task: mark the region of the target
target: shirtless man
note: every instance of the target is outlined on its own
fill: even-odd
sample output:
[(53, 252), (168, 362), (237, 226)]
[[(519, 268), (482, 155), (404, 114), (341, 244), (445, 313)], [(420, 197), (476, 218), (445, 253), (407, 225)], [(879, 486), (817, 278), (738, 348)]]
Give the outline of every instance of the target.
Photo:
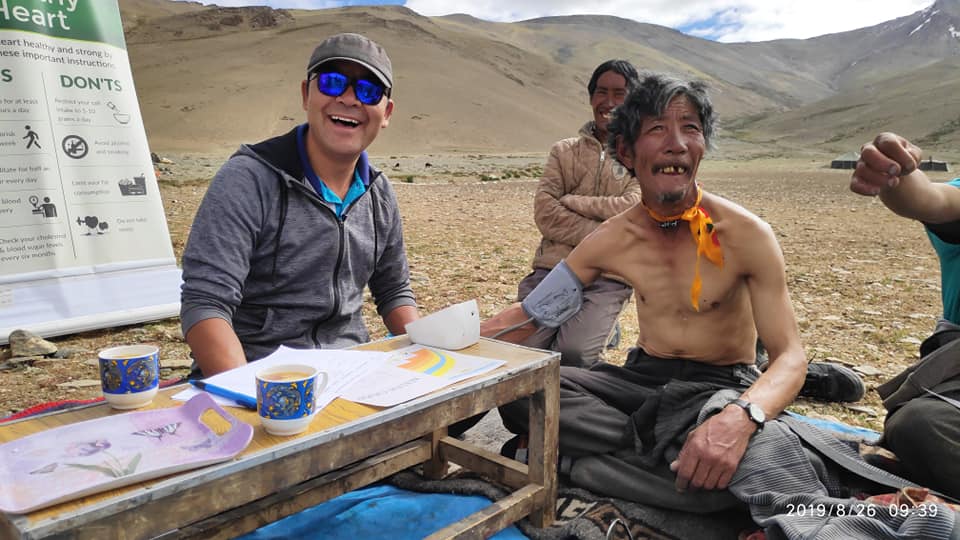
[[(535, 325), (570, 306), (557, 305), (557, 291), (569, 286), (584, 286), (606, 273), (622, 276), (634, 287), (640, 334), (623, 367), (603, 363), (590, 369), (561, 367), (559, 454), (574, 459), (570, 480), (591, 490), (634, 499), (642, 481), (629, 472), (603, 481), (577, 466), (587, 457), (604, 456), (630, 467), (638, 465), (672, 483), (677, 491), (726, 489), (754, 434), (792, 402), (803, 384), (807, 364), (786, 284), (784, 258), (770, 226), (736, 203), (702, 190), (696, 181), (698, 167), (714, 133), (715, 115), (704, 85), (653, 73), (643, 79), (616, 112), (610, 127), (611, 149), (640, 182), (642, 202), (612, 218), (581, 242), (558, 267), (567, 277), (558, 281), (544, 280), (542, 294), (532, 293), (533, 300), (512, 306), (483, 324), (483, 335), (494, 335), (529, 318), (534, 320), (500, 336), (512, 342), (535, 330)], [(526, 402), (516, 402), (500, 409), (507, 428), (516, 433), (525, 433)], [(714, 413), (698, 424), (699, 410), (721, 389), (732, 395)], [(762, 374), (754, 367), (756, 338), (760, 337), (770, 353), (769, 367)]]

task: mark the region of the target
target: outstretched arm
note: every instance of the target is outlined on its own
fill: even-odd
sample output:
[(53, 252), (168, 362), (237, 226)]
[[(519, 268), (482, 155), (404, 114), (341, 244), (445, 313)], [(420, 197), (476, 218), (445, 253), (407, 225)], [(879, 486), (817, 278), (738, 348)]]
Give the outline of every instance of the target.
[(946, 223), (960, 220), (960, 190), (953, 186), (933, 182), (918, 168), (922, 157), (922, 150), (903, 137), (892, 133), (882, 133), (871, 142), (864, 145), (857, 166), (850, 183), (851, 190), (861, 195), (879, 196), (882, 202), (896, 214), (930, 224)]
[[(604, 269), (603, 264), (609, 253), (617, 253), (609, 239), (623, 236), (606, 232), (613, 227), (607, 221), (595, 233), (589, 236), (574, 249), (563, 262), (573, 273), (581, 285), (585, 286), (596, 280)], [(513, 343), (521, 343), (533, 334), (537, 328), (530, 315), (523, 308), (522, 303), (515, 303), (481, 324), (481, 336), (492, 337)], [(527, 300), (542, 296), (552, 297), (549, 287), (553, 287), (559, 282), (552, 279), (554, 272), (561, 272), (559, 263), (544, 280), (528, 295)]]

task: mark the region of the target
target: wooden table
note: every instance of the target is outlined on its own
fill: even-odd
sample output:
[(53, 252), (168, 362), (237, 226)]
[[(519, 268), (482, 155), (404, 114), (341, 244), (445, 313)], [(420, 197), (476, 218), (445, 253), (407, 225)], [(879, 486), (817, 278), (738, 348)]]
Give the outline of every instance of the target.
[[(183, 538), (231, 538), (420, 463), (428, 476), (439, 477), (451, 461), (516, 490), (487, 508), (433, 534), (430, 538), (484, 538), (528, 515), (535, 526), (543, 527), (552, 523), (555, 505), (558, 422), (559, 354), (482, 338), (480, 343), (458, 352), (507, 361), (503, 367), (406, 403), (382, 410), (338, 399), (319, 413), (306, 434), (285, 438), (268, 435), (260, 425), (255, 411), (229, 407), (229, 412), (255, 427), (253, 442), (238, 456), (229, 461), (97, 494), (23, 515), (0, 513), (0, 538), (88, 538), (92, 539)], [(446, 435), (446, 426), (527, 395), (531, 398), (529, 467)], [(102, 404), (0, 425), (0, 443), (58, 426), (119, 413)], [(410, 345), (405, 336), (356, 347), (365, 350), (389, 351)], [(169, 397), (182, 388), (163, 389), (149, 408), (180, 406)]]

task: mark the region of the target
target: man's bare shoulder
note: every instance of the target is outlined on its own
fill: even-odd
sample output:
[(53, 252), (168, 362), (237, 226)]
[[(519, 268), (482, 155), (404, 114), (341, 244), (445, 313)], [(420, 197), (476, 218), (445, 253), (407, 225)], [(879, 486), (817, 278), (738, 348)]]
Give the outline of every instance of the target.
[(769, 272), (779, 272), (783, 262), (782, 251), (772, 227), (765, 221), (742, 206), (727, 199), (714, 195), (708, 198), (705, 193), (703, 206), (707, 209), (715, 223), (719, 242), (724, 254), (724, 262), (732, 271), (746, 275), (773, 275)]
[(715, 194), (704, 192), (702, 204), (710, 216), (721, 235), (727, 234), (748, 235), (772, 235), (773, 231), (771, 226), (761, 218), (741, 205), (723, 197)]

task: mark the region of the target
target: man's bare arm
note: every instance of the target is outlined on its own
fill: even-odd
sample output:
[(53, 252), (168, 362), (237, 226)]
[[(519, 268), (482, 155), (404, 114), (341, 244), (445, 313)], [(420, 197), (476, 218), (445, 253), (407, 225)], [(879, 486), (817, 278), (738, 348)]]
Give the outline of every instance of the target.
[(960, 189), (946, 184), (934, 183), (918, 168), (922, 157), (922, 150), (904, 138), (892, 133), (881, 133), (872, 142), (864, 145), (855, 171), (851, 179), (850, 188), (856, 193), (869, 196), (879, 196), (882, 202), (895, 213), (904, 217), (932, 224), (947, 223), (960, 220)]
[(408, 305), (399, 306), (391, 311), (383, 317), (383, 322), (391, 334), (395, 335), (401, 335), (406, 333), (405, 327), (409, 323), (415, 320), (419, 319), (419, 313), (416, 307)]
[[(601, 228), (587, 238), (576, 247), (572, 251), (564, 261), (583, 286), (590, 284), (600, 276), (610, 248), (608, 239), (615, 235), (610, 235), (609, 230), (612, 226), (605, 223)], [(521, 303), (514, 303), (489, 319), (481, 323), (481, 336), (492, 337), (513, 343), (521, 343), (533, 334), (537, 328), (534, 322), (530, 321), (522, 324), (531, 317), (523, 310)], [(540, 286), (544, 285), (547, 280), (543, 281)]]
[(226, 320), (219, 318), (211, 318), (202, 320), (191, 327), (185, 337), (195, 359), (204, 376), (208, 377), (224, 371), (243, 366), (247, 363), (241, 344), (232, 327)]
[(766, 370), (744, 395), (744, 399), (757, 404), (763, 408), (768, 418), (772, 418), (781, 413), (796, 397), (803, 385), (807, 369), (807, 360), (800, 338), (795, 315), (786, 282), (784, 258), (773, 232), (767, 225), (763, 225), (767, 232), (763, 241), (751, 246), (752, 253), (748, 259), (753, 265), (748, 282), (753, 314), (759, 337), (768, 351), (770, 361)]
[[(521, 304), (518, 302), (511, 305), (495, 315), (481, 323), (480, 336), (494, 338), (512, 343), (521, 343), (537, 331), (535, 324), (529, 321), (529, 317), (523, 310)], [(512, 330), (505, 331), (512, 327), (517, 327)]]

